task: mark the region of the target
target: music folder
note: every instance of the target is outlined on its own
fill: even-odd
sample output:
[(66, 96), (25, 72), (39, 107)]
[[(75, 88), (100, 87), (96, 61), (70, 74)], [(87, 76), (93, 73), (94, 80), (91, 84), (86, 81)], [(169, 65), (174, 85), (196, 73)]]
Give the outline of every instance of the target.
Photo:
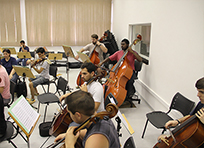
[(11, 54), (16, 54), (16, 51), (14, 47), (2, 47), (2, 53), (4, 49), (9, 49), (11, 52)]
[(24, 76), (31, 78), (35, 78), (35, 77), (29, 68), (24, 66), (14, 65), (13, 66), (13, 67), (16, 73), (20, 76), (26, 77)]
[(17, 57), (22, 59), (25, 58), (31, 58), (31, 56), (30, 52), (18, 52), (17, 55)]
[(62, 46), (65, 52), (66, 57), (68, 55), (70, 57), (75, 58), (74, 54), (70, 46), (66, 45), (64, 45)]
[(62, 60), (62, 58), (63, 54), (61, 53), (49, 53), (48, 59), (51, 60)]
[(24, 97), (22, 94), (11, 106), (8, 110), (8, 113), (19, 127), (20, 127), (22, 131), (23, 131), (26, 135), (28, 139), (34, 129), (38, 120), (40, 116), (38, 112), (31, 107), (31, 106)]
[(85, 54), (77, 51), (77, 52), (79, 56), (83, 62), (91, 62), (90, 58)]

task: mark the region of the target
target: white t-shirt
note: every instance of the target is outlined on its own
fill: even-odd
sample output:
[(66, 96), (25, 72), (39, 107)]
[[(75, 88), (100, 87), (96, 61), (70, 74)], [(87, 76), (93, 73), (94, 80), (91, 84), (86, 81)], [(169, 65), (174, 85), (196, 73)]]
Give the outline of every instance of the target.
[(44, 68), (44, 69), (40, 74), (41, 76), (47, 79), (51, 78), (50, 77), (49, 73), (49, 69), (50, 65), (47, 60), (45, 60), (38, 64), (40, 67)]
[(97, 113), (103, 111), (105, 111), (104, 106), (104, 100), (103, 93), (103, 89), (102, 85), (98, 82), (97, 81), (93, 81), (91, 84), (87, 85), (88, 92), (91, 94), (95, 102), (99, 102), (100, 104), (98, 108)]
[[(93, 48), (94, 50), (95, 45), (93, 43), (89, 43), (91, 44), (88, 44), (84, 47), (82, 48), (86, 51), (89, 51), (89, 57), (91, 52), (92, 53)], [(100, 62), (103, 61), (104, 57), (103, 59), (103, 51), (102, 50), (98, 45), (95, 49), (96, 52), (98, 52), (98, 57), (99, 55)], [(102, 43), (100, 43), (102, 44), (100, 45), (105, 47), (106, 46)]]

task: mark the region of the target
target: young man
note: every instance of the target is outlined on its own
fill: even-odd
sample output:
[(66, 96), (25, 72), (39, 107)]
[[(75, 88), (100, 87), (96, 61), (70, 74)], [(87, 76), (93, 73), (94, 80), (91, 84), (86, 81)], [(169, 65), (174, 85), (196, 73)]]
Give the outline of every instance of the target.
[[(98, 81), (95, 81), (91, 82), (91, 83), (87, 85), (85, 84), (80, 87), (80, 89), (84, 91), (88, 91), (92, 96), (95, 102), (95, 110), (98, 112), (104, 111), (105, 110), (104, 107), (103, 89), (102, 85), (98, 82)], [(86, 62), (81, 65), (81, 70), (82, 80), (87, 83), (88, 82), (93, 79), (94, 75), (95, 75), (96, 67), (93, 63), (89, 62)], [(63, 94), (60, 98), (61, 101), (67, 97), (70, 93), (64, 95)]]
[[(198, 92), (197, 95), (197, 96), (199, 99), (200, 100), (197, 105), (194, 109), (190, 114), (190, 115), (187, 115), (179, 119), (173, 120), (168, 121), (165, 125), (166, 128), (170, 127), (174, 127), (179, 124), (183, 122), (185, 120), (191, 115), (193, 115), (195, 114), (199, 120), (200, 120), (203, 125), (204, 123), (204, 77), (197, 80), (197, 81), (195, 85), (195, 88), (196, 86)], [(162, 135), (157, 139), (165, 138), (166, 136), (167, 135)], [(204, 143), (203, 145), (199, 147), (202, 148), (204, 147)]]
[[(25, 45), (25, 42), (26, 41), (22, 40), (21, 39), (20, 44), (19, 52), (29, 52), (29, 47)], [(26, 66), (26, 65), (30, 64), (31, 61), (27, 58), (25, 59), (19, 59), (21, 58), (17, 59), (17, 62), (19, 66), (21, 61), (22, 62), (22, 66)]]
[(98, 66), (100, 67), (103, 64), (109, 61), (109, 60), (114, 61), (114, 60), (119, 61), (121, 57), (122, 57), (126, 50), (128, 50), (128, 52), (126, 56), (129, 61), (129, 65), (132, 67), (133, 71), (132, 77), (130, 79), (126, 84), (127, 96), (126, 94), (127, 98), (126, 96), (127, 99), (132, 97), (135, 92), (135, 89), (133, 85), (135, 76), (135, 71), (134, 73), (135, 68), (134, 63), (135, 63), (135, 59), (140, 62), (142, 61), (142, 59), (135, 50), (134, 52), (130, 46), (129, 48), (129, 41), (127, 39), (123, 39), (121, 42), (121, 46), (122, 50), (116, 52), (112, 55), (104, 60), (105, 61), (100, 62)]
[(34, 95), (37, 94), (38, 94), (38, 92), (36, 88), (39, 84), (44, 83), (48, 81), (49, 81), (50, 76), (49, 75), (49, 70), (50, 64), (51, 62), (47, 59), (45, 55), (45, 51), (43, 47), (39, 47), (36, 52), (38, 54), (40, 62), (37, 64), (39, 67), (37, 70), (36, 66), (31, 67), (40, 75), (37, 75), (35, 79), (30, 78), (30, 82), (29, 85), (31, 93), (31, 99), (28, 99), (27, 97), (27, 101), (31, 104), (33, 104), (35, 101)]
[[(75, 135), (74, 136), (73, 132), (76, 127), (70, 127), (67, 131), (67, 132), (56, 137), (55, 142), (65, 137), (65, 147), (68, 148), (74, 148), (75, 146), (76, 141), (79, 136), (83, 139), (82, 144), (84, 148), (120, 148), (120, 144), (116, 129), (115, 128), (111, 120), (99, 120), (99, 121), (95, 123), (91, 122), (86, 125), (86, 129), (80, 131)], [(65, 100), (65, 102), (67, 105), (67, 109), (73, 121), (79, 124), (83, 123), (85, 121), (94, 114), (95, 110), (94, 104), (95, 105), (94, 101), (91, 95), (87, 92), (85, 92), (80, 90), (75, 92), (74, 92), (68, 96)]]
[[(103, 57), (103, 53), (107, 53), (108, 50), (102, 42), (101, 44), (98, 40), (98, 35), (96, 34), (92, 34), (91, 37), (92, 42), (89, 44), (88, 44), (79, 51), (80, 52), (89, 51), (89, 55), (91, 53), (95, 46), (97, 46), (95, 49), (96, 52), (98, 52), (98, 55), (101, 62), (104, 58)], [(74, 58), (78, 60), (79, 56), (78, 55)]]

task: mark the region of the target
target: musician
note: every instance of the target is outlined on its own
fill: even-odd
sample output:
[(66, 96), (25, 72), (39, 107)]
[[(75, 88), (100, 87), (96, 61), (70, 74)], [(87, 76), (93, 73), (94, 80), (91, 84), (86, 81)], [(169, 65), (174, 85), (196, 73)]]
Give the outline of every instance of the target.
[(47, 59), (45, 55), (45, 51), (43, 47), (39, 47), (36, 52), (37, 53), (39, 57), (39, 61), (42, 61), (37, 64), (38, 66), (38, 68), (36, 68), (36, 66), (31, 67), (40, 75), (35, 76), (37, 77), (35, 78), (30, 78), (29, 81), (30, 81), (29, 85), (31, 93), (31, 99), (27, 98), (27, 101), (31, 104), (33, 104), (35, 101), (34, 95), (38, 94), (37, 88), (36, 88), (38, 85), (49, 81), (50, 76), (49, 73), (49, 69), (51, 62)]
[(142, 58), (138, 55), (139, 54), (135, 51), (131, 49), (133, 48), (129, 47), (129, 41), (127, 39), (123, 39), (121, 42), (121, 48), (122, 50), (116, 52), (112, 55), (107, 58), (103, 61), (98, 64), (99, 67), (103, 64), (109, 61), (109, 60), (114, 61), (114, 60), (119, 61), (121, 57), (122, 57), (126, 50), (128, 50), (127, 56), (126, 54), (128, 61), (129, 59), (129, 65), (132, 67), (133, 71), (132, 77), (130, 79), (127, 83), (126, 85), (127, 95), (126, 100), (130, 98), (134, 95), (135, 91), (135, 89), (133, 85), (134, 81), (134, 79), (136, 76), (134, 70), (135, 72), (135, 65), (134, 67), (135, 59), (140, 62), (142, 61)]
[[(203, 109), (204, 105), (204, 77), (203, 77), (198, 80), (197, 81), (195, 85), (195, 88), (196, 86), (198, 93), (197, 91), (197, 96), (199, 99), (200, 100), (194, 109), (190, 114), (183, 117), (179, 119), (173, 120), (168, 121), (165, 125), (165, 128), (171, 127), (173, 126), (174, 127), (181, 123), (185, 120), (191, 115), (194, 115), (195, 114), (200, 121), (201, 121), (203, 125), (204, 123), (204, 107)], [(162, 135), (157, 139), (165, 138), (166, 136), (167, 135)], [(204, 147), (204, 143), (203, 145), (199, 148), (203, 148)]]
[(17, 74), (12, 66), (15, 65), (17, 65), (17, 62), (15, 58), (13, 57), (11, 57), (11, 51), (8, 49), (4, 49), (3, 52), (4, 57), (5, 58), (1, 59), (1, 63), (4, 67), (6, 70), (8, 74), (10, 79), (14, 82), (17, 83), (17, 80), (19, 76)]
[[(104, 111), (104, 104), (103, 89), (102, 85), (97, 81), (94, 81), (87, 85), (85, 84), (80, 87), (81, 90), (89, 92), (92, 96), (95, 102), (95, 110), (98, 112)], [(93, 79), (94, 75), (95, 75), (96, 67), (93, 63), (89, 62), (86, 62), (81, 65), (81, 76), (83, 81), (87, 83), (88, 82)], [(70, 93), (63, 95), (60, 97), (60, 101), (61, 101), (67, 97)]]
[[(65, 137), (65, 147), (68, 148), (74, 148), (78, 137), (80, 136), (83, 139), (82, 144), (84, 148), (120, 148), (119, 138), (118, 138), (116, 129), (115, 128), (111, 120), (99, 120), (99, 121), (95, 123), (91, 122), (86, 125), (87, 129), (81, 130), (75, 135), (74, 136), (73, 132), (76, 127), (70, 127), (67, 131), (66, 133), (61, 134), (56, 137), (55, 142)], [(95, 107), (94, 106), (95, 104), (93, 99), (91, 95), (87, 92), (85, 92), (80, 90), (75, 92), (74, 92), (68, 96), (65, 100), (65, 102), (68, 106), (67, 109), (73, 121), (79, 124), (83, 123), (85, 121), (91, 116), (93, 115), (95, 111)]]
[(0, 66), (0, 93), (3, 99), (4, 104), (8, 104), (10, 101), (10, 81), (7, 71), (6, 73), (6, 69), (1, 65)]
[[(98, 54), (100, 61), (103, 61), (104, 57), (103, 59), (103, 53), (107, 53), (108, 50), (102, 42), (101, 44), (98, 40), (98, 35), (96, 34), (92, 34), (91, 37), (92, 42), (88, 44), (79, 51), (80, 52), (89, 51), (89, 55), (91, 53), (95, 46), (97, 46), (95, 49), (95, 50)], [(79, 56), (78, 55), (74, 58), (77, 60), (78, 60)]]
[[(19, 52), (29, 52), (29, 47), (25, 45), (25, 41), (23, 39), (22, 41), (21, 39), (20, 44)], [(19, 59), (21, 58), (17, 59), (18, 66), (19, 65), (21, 65), (20, 62), (22, 62), (22, 67), (23, 66), (27, 66), (26, 65), (30, 64), (31, 60), (27, 58), (23, 59)]]
[(1, 124), (0, 129), (0, 138), (1, 138), (5, 135), (7, 127), (6, 120), (5, 122), (4, 108), (4, 101), (1, 94), (0, 95), (0, 126)]

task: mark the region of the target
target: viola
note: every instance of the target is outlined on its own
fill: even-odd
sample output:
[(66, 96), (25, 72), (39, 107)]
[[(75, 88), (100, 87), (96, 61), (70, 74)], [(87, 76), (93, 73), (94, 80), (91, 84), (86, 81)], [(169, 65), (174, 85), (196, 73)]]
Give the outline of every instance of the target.
[[(115, 104), (111, 103), (109, 103), (106, 107), (106, 111), (103, 111), (91, 116), (92, 117), (90, 117), (79, 126), (75, 129), (74, 130), (73, 134), (76, 135), (76, 133), (85, 127), (91, 122), (94, 122), (95, 123), (99, 121), (100, 120), (105, 119), (105, 120), (113, 117), (117, 114), (118, 110), (118, 108)], [(57, 146), (65, 140), (65, 138), (64, 138), (60, 140), (54, 144), (52, 144), (46, 148), (50, 147), (53, 148)], [(76, 147), (80, 147), (78, 148), (82, 147), (79, 143), (75, 143), (78, 144), (74, 146)], [(65, 148), (65, 144), (64, 144), (59, 148)], [(79, 141), (81, 141), (80, 139)]]
[[(129, 65), (129, 61), (126, 56), (128, 52), (128, 50), (126, 50), (122, 57), (120, 59), (112, 68), (109, 74), (109, 76), (105, 84), (103, 85), (105, 93), (105, 99), (108, 95), (108, 94), (112, 93), (114, 97), (115, 97), (118, 102), (117, 106), (119, 107), (124, 101), (126, 97), (127, 91), (125, 88), (126, 86), (127, 81), (132, 77), (133, 70), (131, 66)], [(142, 39), (141, 35), (137, 35), (137, 40), (136, 38), (130, 46), (131, 47), (136, 44)], [(123, 62), (122, 64), (120, 63)]]
[(47, 59), (45, 58), (41, 59), (38, 59), (33, 62), (33, 64), (31, 64), (31, 68), (36, 65), (44, 61), (45, 60)]
[(204, 143), (204, 126), (200, 121), (195, 115), (192, 115), (180, 125), (175, 128), (172, 132), (172, 135), (163, 139), (163, 137), (159, 142), (154, 145), (154, 148), (196, 148), (200, 146)]
[[(95, 50), (97, 46), (96, 44), (94, 48), (92, 51), (89, 56), (90, 60), (94, 65), (98, 65), (100, 62), (100, 60), (98, 56), (98, 52), (95, 51)], [(80, 86), (84, 83), (84, 82), (81, 77), (81, 72), (80, 72), (77, 78), (77, 85)], [(103, 35), (99, 40), (99, 41), (103, 41), (108, 35), (107, 33), (104, 33), (104, 37)]]

